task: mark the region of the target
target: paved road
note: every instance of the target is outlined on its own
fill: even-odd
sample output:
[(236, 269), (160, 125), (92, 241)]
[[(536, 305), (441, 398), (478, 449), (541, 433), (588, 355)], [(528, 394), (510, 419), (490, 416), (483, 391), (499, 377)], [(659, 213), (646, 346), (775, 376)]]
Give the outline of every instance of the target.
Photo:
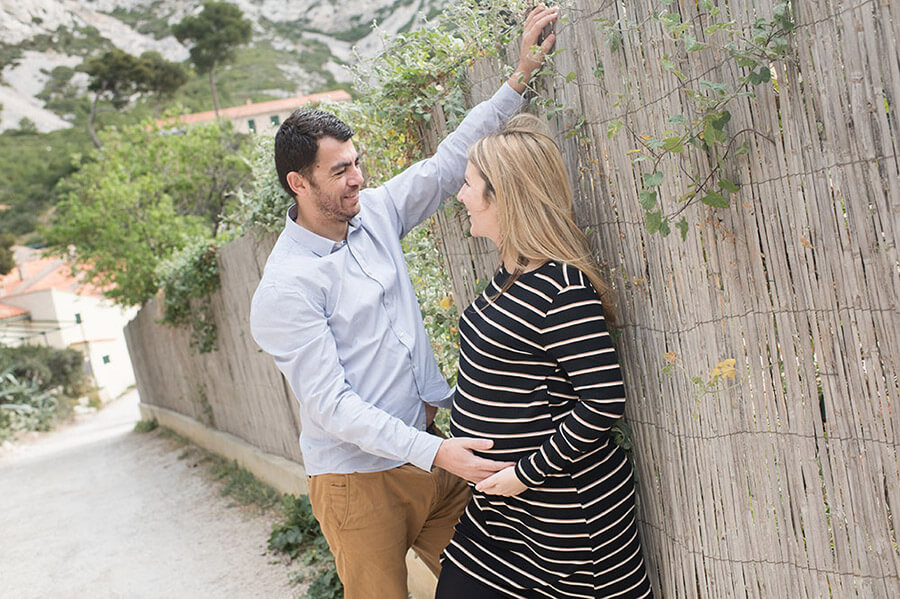
[(132, 429), (139, 416), (135, 391), (92, 415), (84, 416), (73, 426), (0, 451), (0, 599), (51, 598), (74, 599), (123, 598), (263, 598), (298, 597), (300, 590), (289, 586), (290, 573), (300, 568), (265, 553), (271, 519), (230, 506), (228, 499), (219, 496), (217, 485), (200, 471), (204, 468), (169, 441), (155, 433), (135, 433)]

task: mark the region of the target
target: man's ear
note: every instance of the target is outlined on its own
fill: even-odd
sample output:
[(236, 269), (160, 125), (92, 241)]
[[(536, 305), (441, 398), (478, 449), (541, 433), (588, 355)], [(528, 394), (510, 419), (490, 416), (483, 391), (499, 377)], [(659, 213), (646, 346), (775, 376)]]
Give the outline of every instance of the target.
[(308, 193), (310, 186), (310, 182), (302, 175), (296, 171), (292, 171), (286, 174), (286, 181), (296, 197)]

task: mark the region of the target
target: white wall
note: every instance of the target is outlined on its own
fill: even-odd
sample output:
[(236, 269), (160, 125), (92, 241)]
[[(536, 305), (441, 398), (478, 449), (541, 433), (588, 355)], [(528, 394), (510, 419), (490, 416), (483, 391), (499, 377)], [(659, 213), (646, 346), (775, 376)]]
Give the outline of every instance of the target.
[[(87, 357), (101, 396), (105, 400), (115, 398), (136, 382), (124, 337), (124, 328), (137, 312), (137, 308), (123, 309), (104, 299), (52, 290), (45, 290), (4, 298), (3, 302), (28, 310), (31, 314), (34, 330), (39, 331), (49, 327), (35, 321), (51, 321), (58, 324), (43, 335), (34, 336), (27, 340), (29, 344), (46, 345), (62, 349), (70, 347), (82, 351)], [(19, 345), (19, 340), (11, 341), (8, 345)]]

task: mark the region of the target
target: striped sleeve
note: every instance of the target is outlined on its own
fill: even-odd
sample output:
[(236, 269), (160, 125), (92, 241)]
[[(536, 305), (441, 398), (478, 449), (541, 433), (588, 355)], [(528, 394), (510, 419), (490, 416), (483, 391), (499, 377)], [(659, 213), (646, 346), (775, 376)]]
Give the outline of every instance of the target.
[(546, 351), (554, 358), (572, 385), (578, 397), (574, 409), (560, 424), (555, 433), (548, 438), (538, 450), (523, 458), (516, 464), (516, 472), (521, 481), (529, 487), (540, 486), (548, 475), (566, 469), (566, 465), (580, 455), (607, 441), (609, 428), (624, 414), (625, 395), (621, 372), (614, 346), (607, 329), (600, 299), (586, 281), (563, 288), (555, 298), (547, 313), (542, 335)]

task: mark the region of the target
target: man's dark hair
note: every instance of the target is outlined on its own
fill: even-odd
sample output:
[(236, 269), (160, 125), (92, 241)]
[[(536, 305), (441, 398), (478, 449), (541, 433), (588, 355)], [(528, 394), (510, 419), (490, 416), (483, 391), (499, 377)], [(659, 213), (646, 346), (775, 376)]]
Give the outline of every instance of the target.
[(287, 174), (292, 171), (296, 171), (309, 180), (316, 159), (318, 140), (324, 137), (331, 137), (343, 142), (351, 138), (355, 133), (349, 126), (333, 114), (319, 110), (301, 108), (296, 110), (282, 123), (275, 137), (274, 152), (276, 168), (281, 185), (290, 197), (296, 197), (287, 182)]

